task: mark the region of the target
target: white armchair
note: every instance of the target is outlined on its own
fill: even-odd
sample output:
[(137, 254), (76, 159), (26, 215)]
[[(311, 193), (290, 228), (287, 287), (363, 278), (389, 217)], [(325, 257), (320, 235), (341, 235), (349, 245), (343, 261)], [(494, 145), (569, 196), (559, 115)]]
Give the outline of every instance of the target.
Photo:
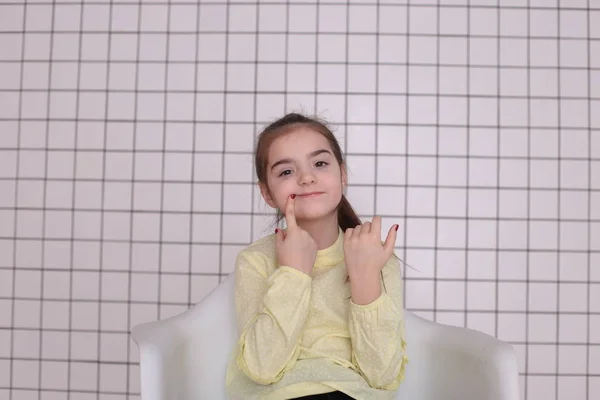
[[(133, 340), (137, 343), (140, 352), (141, 400), (226, 400), (225, 375), (230, 355), (237, 338), (237, 332), (233, 292), (235, 278), (233, 273), (201, 302), (183, 313), (168, 319), (135, 326), (132, 331)], [(405, 379), (397, 392), (396, 399), (425, 400), (519, 400), (518, 368), (515, 354), (511, 346), (485, 334), (468, 329), (448, 326), (428, 321), (405, 309), (405, 325), (408, 354), (410, 361), (406, 369)]]

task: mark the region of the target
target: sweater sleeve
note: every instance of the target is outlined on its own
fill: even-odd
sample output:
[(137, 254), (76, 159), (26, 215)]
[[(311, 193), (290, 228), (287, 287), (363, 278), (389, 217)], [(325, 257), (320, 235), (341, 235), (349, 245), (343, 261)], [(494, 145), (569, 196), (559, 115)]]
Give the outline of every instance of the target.
[(349, 329), (352, 342), (352, 360), (371, 387), (388, 390), (397, 390), (404, 377), (405, 366), (408, 361), (404, 333), (402, 286), (399, 264), (392, 258), (384, 268), (383, 272), (385, 289), (379, 298), (367, 305), (357, 305), (350, 300), (349, 319)]
[(309, 309), (312, 281), (311, 277), (291, 267), (280, 266), (269, 276), (267, 275), (264, 256), (241, 252), (236, 261), (236, 279), (235, 300), (238, 326), (241, 332), (238, 343), (239, 351), (237, 358), (237, 365), (249, 378), (259, 384), (267, 385), (279, 381), (287, 371), (293, 367), (300, 353), (299, 340)]

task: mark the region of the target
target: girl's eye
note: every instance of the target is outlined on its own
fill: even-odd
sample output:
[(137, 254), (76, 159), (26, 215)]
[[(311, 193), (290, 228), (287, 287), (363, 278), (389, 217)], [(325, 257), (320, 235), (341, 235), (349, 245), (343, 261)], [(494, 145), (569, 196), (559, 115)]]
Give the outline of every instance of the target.
[[(321, 168), (325, 166), (329, 165), (329, 163), (324, 161), (319, 161), (315, 163), (315, 165), (317, 168)], [(288, 169), (283, 171), (278, 175), (279, 177), (286, 176), (290, 175), (292, 172), (292, 170)]]

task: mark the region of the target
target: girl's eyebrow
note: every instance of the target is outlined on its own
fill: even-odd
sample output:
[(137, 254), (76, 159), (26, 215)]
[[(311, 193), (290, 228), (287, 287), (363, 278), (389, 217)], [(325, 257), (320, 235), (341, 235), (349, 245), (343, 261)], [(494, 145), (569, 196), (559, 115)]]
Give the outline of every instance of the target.
[[(326, 149), (320, 149), (314, 151), (310, 153), (308, 158), (310, 158), (314, 157), (323, 153), (327, 153), (331, 155), (332, 155), (330, 151)], [(279, 165), (292, 162), (292, 159), (288, 158), (286, 158), (280, 160), (276, 162), (271, 166), (271, 170), (272, 170)]]

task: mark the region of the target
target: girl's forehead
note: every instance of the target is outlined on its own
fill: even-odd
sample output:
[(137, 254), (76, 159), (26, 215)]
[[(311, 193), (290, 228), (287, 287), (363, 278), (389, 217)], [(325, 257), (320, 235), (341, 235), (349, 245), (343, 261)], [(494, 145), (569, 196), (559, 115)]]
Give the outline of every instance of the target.
[(319, 148), (324, 148), (331, 151), (331, 147), (324, 135), (308, 127), (301, 126), (286, 133), (275, 139), (270, 147), (269, 155), (279, 154), (283, 152), (290, 153), (297, 156), (301, 156), (305, 153), (307, 154)]

